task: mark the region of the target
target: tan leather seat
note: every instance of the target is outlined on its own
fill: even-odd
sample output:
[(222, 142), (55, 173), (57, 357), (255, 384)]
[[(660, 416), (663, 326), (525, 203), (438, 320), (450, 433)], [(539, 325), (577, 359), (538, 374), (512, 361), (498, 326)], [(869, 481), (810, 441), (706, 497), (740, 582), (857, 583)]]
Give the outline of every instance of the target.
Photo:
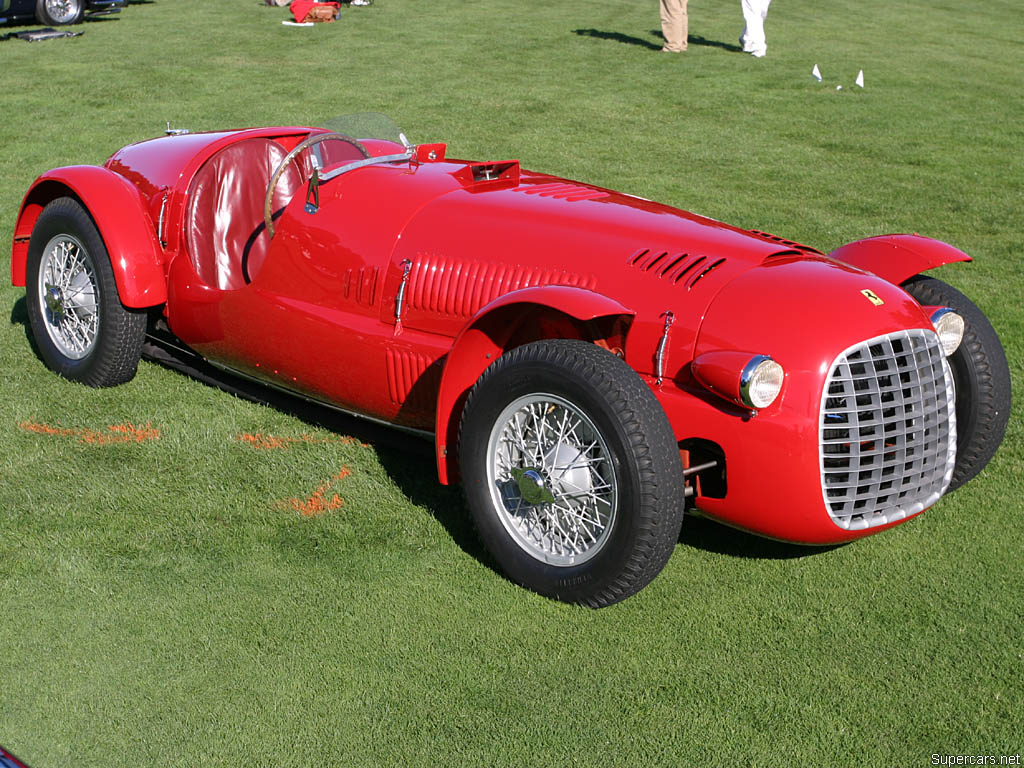
[[(288, 152), (272, 139), (252, 138), (237, 142), (221, 150), (202, 166), (192, 182), (186, 220), (186, 238), (193, 265), (201, 280), (208, 285), (225, 290), (240, 289), (255, 277), (262, 265), (270, 245), (264, 222), (264, 200), (271, 175)], [(285, 207), (306, 180), (295, 162), (290, 162), (275, 188), (271, 209), (276, 213)]]

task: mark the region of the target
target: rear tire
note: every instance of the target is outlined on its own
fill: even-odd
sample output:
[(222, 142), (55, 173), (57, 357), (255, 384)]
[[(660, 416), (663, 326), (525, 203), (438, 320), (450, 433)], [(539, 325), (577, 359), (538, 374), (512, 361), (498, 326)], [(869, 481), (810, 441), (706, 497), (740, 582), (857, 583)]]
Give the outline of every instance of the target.
[(524, 345), (501, 356), (482, 376), (469, 395), (460, 426), (459, 451), (464, 490), (478, 533), (502, 570), (515, 582), (554, 599), (597, 607), (609, 605), (635, 594), (662, 570), (677, 543), (684, 509), (684, 485), (679, 451), (664, 411), (644, 381), (618, 357), (589, 343), (571, 340), (549, 340)]
[(922, 305), (950, 307), (963, 317), (965, 324), (963, 340), (958, 348), (948, 359), (953, 372), (956, 390), (957, 442), (956, 462), (949, 490), (956, 489), (977, 475), (993, 457), (1003, 438), (1009, 420), (1011, 400), (1011, 380), (1005, 353), (996, 332), (980, 309), (963, 294), (946, 283), (935, 278), (917, 275), (901, 286)]
[(127, 308), (121, 304), (108, 254), (100, 234), (88, 213), (76, 200), (64, 197), (53, 201), (45, 207), (34, 227), (29, 246), (26, 274), (26, 297), (31, 330), (41, 356), (47, 366), (65, 378), (95, 387), (105, 387), (123, 383), (134, 377), (141, 354), (147, 319), (146, 312)]

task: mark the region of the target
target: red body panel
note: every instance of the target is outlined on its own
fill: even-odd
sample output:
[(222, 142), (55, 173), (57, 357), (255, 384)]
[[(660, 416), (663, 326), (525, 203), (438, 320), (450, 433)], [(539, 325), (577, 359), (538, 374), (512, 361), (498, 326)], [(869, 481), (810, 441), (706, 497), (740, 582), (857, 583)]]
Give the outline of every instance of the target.
[[(301, 192), (283, 209), (263, 265), (243, 287), (223, 291), (201, 281), (183, 235), (191, 181), (203, 164), (222, 148), (242, 139), (271, 138), (288, 150), (316, 129), (288, 127), (168, 137), (126, 147), (110, 158), (105, 169), (62, 169), (40, 178), (33, 191), (58, 180), (76, 193), (93, 213), (121, 274), (118, 285), (126, 301), (164, 302), (168, 324), (181, 341), (216, 363), (367, 416), (435, 433), (441, 482), (455, 479), (456, 430), (467, 393), (490, 363), (512, 346), (540, 338), (567, 336), (588, 339), (618, 353), (651, 386), (680, 442), (707, 441), (725, 454), (725, 491), (695, 494), (698, 508), (726, 523), (780, 539), (812, 543), (841, 542), (883, 529), (843, 530), (825, 512), (819, 454), (819, 411), (828, 368), (849, 346), (897, 330), (932, 327), (927, 315), (897, 284), (925, 269), (968, 257), (950, 246), (915, 236), (889, 236), (852, 243), (825, 257), (813, 249), (762, 233), (742, 230), (674, 208), (577, 182), (522, 170), (515, 161), (481, 164), (445, 159), (445, 145), (422, 145), (412, 160), (357, 168), (319, 185), (319, 205), (309, 208)], [(755, 414), (711, 393), (692, 375), (694, 358), (705, 353), (717, 368), (707, 375), (732, 387), (728, 362), (764, 353), (783, 365), (787, 378), (775, 403)], [(30, 190), (16, 229), (11, 273), (23, 282), (27, 238), (40, 206)], [(403, 151), (398, 144), (371, 140), (366, 147), (377, 156)]]
[(12, 256), (12, 281), (17, 285), (24, 286), (28, 241), (34, 224), (45, 205), (58, 197), (70, 195), (86, 203), (107, 248), (121, 301), (125, 306), (140, 308), (163, 304), (167, 296), (162, 254), (143, 200), (137, 188), (121, 176), (96, 166), (72, 166), (49, 171), (36, 180), (23, 201), (16, 226)]
[(843, 246), (828, 255), (833, 258), (873, 273), (895, 284), (900, 284), (919, 273), (951, 263), (970, 261), (971, 257), (946, 243), (914, 234), (896, 234), (879, 236), (860, 240)]

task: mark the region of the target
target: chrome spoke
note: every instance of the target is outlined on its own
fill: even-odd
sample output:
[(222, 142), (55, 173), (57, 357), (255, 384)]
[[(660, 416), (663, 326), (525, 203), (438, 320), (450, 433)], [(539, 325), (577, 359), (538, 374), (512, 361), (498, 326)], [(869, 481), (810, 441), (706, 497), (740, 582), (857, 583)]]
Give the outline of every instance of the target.
[(61, 354), (74, 361), (85, 357), (93, 348), (99, 332), (100, 310), (96, 272), (90, 256), (82, 244), (73, 235), (61, 234), (51, 239), (44, 249), (37, 288), (45, 327), (51, 340)]
[(535, 394), (522, 397), (509, 404), (494, 423), (488, 445), (488, 476), (496, 511), (503, 525), (520, 547), (532, 556), (547, 563), (566, 566), (584, 562), (597, 554), (609, 538), (617, 510), (617, 485), (609, 449), (602, 435), (586, 413), (570, 402), (556, 395)]

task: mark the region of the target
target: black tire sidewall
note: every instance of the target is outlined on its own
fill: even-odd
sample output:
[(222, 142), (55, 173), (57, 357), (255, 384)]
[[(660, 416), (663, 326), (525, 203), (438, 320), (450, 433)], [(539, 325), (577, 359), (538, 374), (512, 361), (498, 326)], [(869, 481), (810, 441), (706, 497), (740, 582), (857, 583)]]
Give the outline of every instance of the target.
[[(524, 359), (520, 361), (496, 364), (497, 368), (483, 379), (467, 405), (459, 446), (466, 497), (480, 537), (500, 566), (512, 580), (530, 589), (560, 600), (592, 604), (594, 595), (606, 592), (636, 563), (630, 563), (638, 548), (646, 547), (642, 527), (650, 513), (642, 508), (642, 480), (635, 450), (622, 420), (600, 391), (589, 381), (569, 367), (558, 365), (549, 360)], [(559, 566), (546, 563), (527, 553), (510, 535), (498, 517), (487, 481), (488, 444), (492, 428), (506, 406), (522, 396), (540, 393), (554, 395), (566, 400), (585, 413), (601, 433), (608, 447), (617, 483), (617, 509), (610, 536), (596, 555), (579, 565)], [(608, 352), (607, 364), (620, 366), (655, 400), (633, 371)], [(653, 573), (642, 578), (636, 589), (647, 583), (665, 563), (659, 562)], [(666, 420), (664, 434), (652, 437), (674, 442)], [(677, 537), (681, 514), (681, 507), (674, 526), (673, 538)], [(678, 492), (682, 493), (680, 465)], [(528, 351), (518, 356), (529, 358)]]
[(919, 275), (905, 282), (902, 287), (921, 304), (931, 306), (949, 306), (965, 320), (964, 336), (959, 347), (947, 358), (953, 374), (956, 389), (957, 453), (956, 464), (949, 490), (954, 490), (976, 476), (987, 465), (1000, 445), (1008, 422), (1011, 400), (1010, 374), (1004, 350), (996, 332), (980, 309), (962, 293), (946, 283), (935, 278)]
[[(126, 311), (121, 304), (107, 251), (99, 233), (85, 209), (76, 201), (70, 198), (60, 198), (47, 205), (36, 223), (31, 236), (26, 267), (26, 300), (31, 330), (40, 354), (47, 366), (64, 378), (98, 386), (119, 382), (108, 380), (108, 370), (115, 351), (111, 349), (111, 340), (117, 341)], [(81, 359), (68, 358), (55, 345), (47, 330), (43, 307), (40, 302), (38, 282), (45, 248), (52, 239), (60, 235), (69, 235), (79, 241), (86, 252), (96, 278), (97, 305), (100, 315), (96, 339), (90, 352)]]

